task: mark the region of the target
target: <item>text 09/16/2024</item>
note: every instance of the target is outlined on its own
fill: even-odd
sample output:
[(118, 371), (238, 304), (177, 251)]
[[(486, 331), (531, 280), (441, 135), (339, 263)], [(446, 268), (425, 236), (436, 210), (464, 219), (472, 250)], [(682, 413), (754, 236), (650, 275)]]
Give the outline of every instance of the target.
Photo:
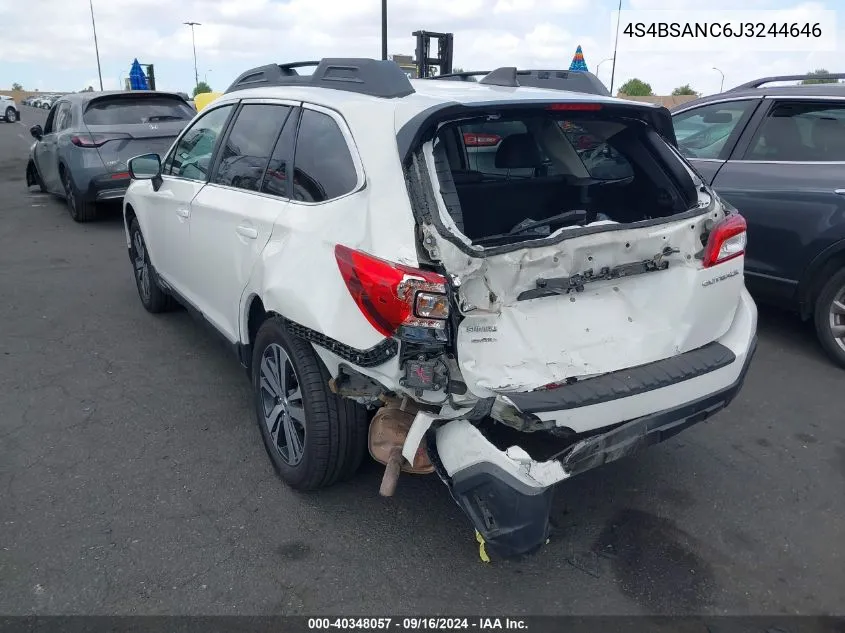
[(614, 38), (619, 16), (619, 50), (646, 52), (672, 51), (678, 52), (717, 51), (730, 50), (736, 52), (765, 51), (836, 51), (836, 12), (827, 10), (809, 12), (802, 9), (768, 11), (727, 10), (691, 11), (669, 10), (627, 10), (612, 13), (611, 27)]

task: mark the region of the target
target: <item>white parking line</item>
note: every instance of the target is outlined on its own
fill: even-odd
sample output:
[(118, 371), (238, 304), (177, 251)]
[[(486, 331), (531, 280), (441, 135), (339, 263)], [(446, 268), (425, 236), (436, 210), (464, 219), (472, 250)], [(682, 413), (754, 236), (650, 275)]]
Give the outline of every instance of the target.
[(19, 133), (18, 135), (22, 140), (26, 141), (26, 137), (22, 134)]

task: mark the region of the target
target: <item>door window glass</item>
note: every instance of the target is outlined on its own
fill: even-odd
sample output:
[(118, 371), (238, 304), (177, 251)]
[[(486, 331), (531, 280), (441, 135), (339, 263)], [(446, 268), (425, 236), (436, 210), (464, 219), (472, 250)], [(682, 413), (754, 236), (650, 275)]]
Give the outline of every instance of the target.
[(197, 180), (206, 180), (217, 141), (234, 106), (226, 105), (210, 111), (195, 122), (181, 138), (166, 159), (163, 172), (174, 176)]
[(777, 103), (769, 113), (754, 137), (744, 158), (748, 160), (793, 161), (814, 162), (845, 161), (845, 105), (834, 105), (822, 102), (790, 102)]
[(731, 134), (755, 102), (751, 100), (742, 100), (705, 105), (677, 114), (672, 118), (679, 150), (686, 158), (726, 159), (723, 153), (731, 150), (726, 145)]
[(281, 197), (290, 198), (290, 193), (288, 189), (288, 176), (289, 170), (288, 163), (293, 155), (298, 117), (295, 112), (288, 117), (283, 130), (276, 144), (269, 162), (261, 188), (262, 192)]
[(285, 105), (247, 104), (242, 107), (221, 150), (221, 158), (212, 182), (223, 185), (254, 191), (259, 190), (275, 142), (291, 108)]

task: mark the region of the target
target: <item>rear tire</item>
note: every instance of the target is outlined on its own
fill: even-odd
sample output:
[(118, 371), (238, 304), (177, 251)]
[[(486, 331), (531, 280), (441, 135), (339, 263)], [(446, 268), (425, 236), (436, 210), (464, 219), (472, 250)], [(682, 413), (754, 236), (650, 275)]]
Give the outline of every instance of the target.
[(130, 257), (132, 262), (136, 286), (142, 304), (148, 312), (156, 314), (172, 310), (176, 304), (175, 300), (160, 287), (158, 280), (158, 275), (150, 260), (148, 251), (137, 219), (133, 219), (130, 225)]
[(845, 367), (845, 267), (832, 275), (822, 288), (817, 299), (814, 312), (814, 320), (817, 336), (826, 353), (841, 367)]
[(8, 107), (5, 113), (5, 119), (7, 123), (15, 123), (18, 119), (17, 111), (13, 107)]
[(267, 453), (278, 475), (292, 488), (300, 490), (316, 490), (349, 478), (358, 470), (366, 450), (368, 417), (366, 409), (353, 401), (335, 396), (328, 387), (329, 373), (309, 343), (291, 334), (280, 317), (272, 317), (265, 320), (258, 331), (253, 349), (252, 378), (257, 421)]
[(61, 175), (66, 201), (71, 216), (77, 223), (85, 223), (96, 219), (97, 215), (97, 208), (93, 202), (85, 200), (80, 194), (72, 182), (69, 174), (66, 169), (62, 169)]

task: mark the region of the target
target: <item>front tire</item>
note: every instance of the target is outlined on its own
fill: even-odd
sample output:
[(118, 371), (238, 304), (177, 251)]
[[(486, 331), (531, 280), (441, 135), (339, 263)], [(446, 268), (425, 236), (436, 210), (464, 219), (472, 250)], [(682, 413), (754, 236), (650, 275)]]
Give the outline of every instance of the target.
[(63, 168), (62, 173), (62, 182), (65, 194), (66, 203), (71, 216), (73, 220), (79, 223), (89, 222), (97, 218), (97, 210), (95, 204), (82, 198), (73, 183), (67, 170)]
[(821, 289), (815, 306), (814, 317), (816, 332), (822, 346), (830, 357), (840, 366), (845, 367), (845, 269), (841, 269), (832, 276)]
[(148, 251), (137, 219), (133, 218), (130, 224), (130, 256), (132, 261), (137, 290), (142, 304), (147, 311), (154, 314), (169, 311), (174, 307), (174, 299), (162, 289), (158, 282), (158, 276), (150, 260)]
[(313, 490), (326, 487), (350, 477), (358, 470), (366, 450), (368, 419), (366, 409), (353, 401), (336, 396), (328, 389), (329, 373), (309, 343), (291, 334), (280, 317), (271, 317), (260, 326), (253, 349), (252, 376), (257, 421), (268, 456), (281, 479), (294, 489)]
[(15, 123), (18, 119), (17, 111), (13, 107), (8, 107), (5, 113), (5, 120), (9, 123)]

